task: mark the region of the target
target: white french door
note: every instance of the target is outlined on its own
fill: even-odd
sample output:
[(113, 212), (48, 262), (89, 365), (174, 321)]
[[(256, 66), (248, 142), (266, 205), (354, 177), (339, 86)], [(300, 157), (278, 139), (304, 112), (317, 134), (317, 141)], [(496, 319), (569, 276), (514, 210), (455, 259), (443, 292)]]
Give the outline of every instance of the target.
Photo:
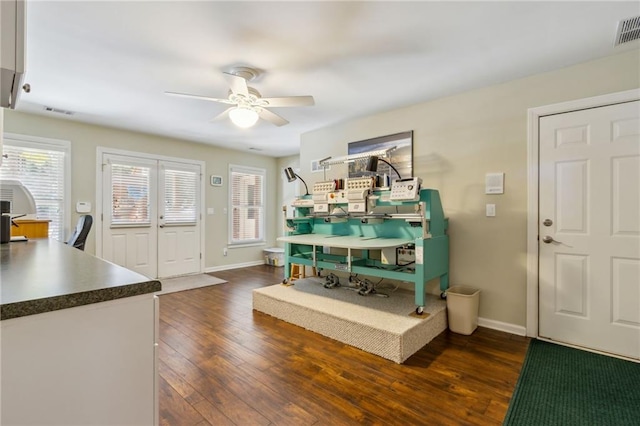
[(104, 153), (102, 160), (102, 258), (152, 278), (173, 276), (201, 272), (201, 224), (200, 201), (201, 172), (199, 164), (194, 164)]
[(159, 215), (158, 228), (158, 277), (166, 277), (200, 272), (200, 216), (199, 205), (200, 168), (196, 165), (164, 161), (159, 161), (159, 176), (158, 211)]
[(539, 336), (553, 340), (632, 358), (640, 359), (640, 102), (636, 101), (541, 117), (539, 124)]

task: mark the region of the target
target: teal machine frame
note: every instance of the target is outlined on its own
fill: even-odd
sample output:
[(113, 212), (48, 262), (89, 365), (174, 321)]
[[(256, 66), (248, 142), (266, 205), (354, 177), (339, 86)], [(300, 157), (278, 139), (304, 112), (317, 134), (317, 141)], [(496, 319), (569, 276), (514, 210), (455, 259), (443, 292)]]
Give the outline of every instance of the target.
[[(285, 242), (284, 284), (290, 280), (291, 264), (296, 264), (314, 267), (318, 270), (339, 271), (413, 283), (415, 294), (416, 313), (420, 314), (424, 311), (427, 282), (439, 278), (441, 297), (445, 298), (449, 283), (449, 256), (448, 219), (444, 216), (439, 191), (432, 189), (421, 189), (418, 199), (409, 201), (393, 201), (389, 199), (390, 191), (372, 191), (370, 196), (376, 207), (396, 208), (400, 206), (411, 206), (410, 213), (386, 214), (349, 213), (346, 207), (348, 203), (335, 202), (331, 204), (334, 213), (321, 214), (313, 211), (311, 196), (305, 196), (295, 204), (295, 217), (285, 219), (286, 235), (277, 240)], [(394, 249), (400, 249), (413, 246), (415, 251), (415, 263), (407, 266), (391, 264), (370, 256), (375, 247)], [(323, 247), (336, 247), (348, 250), (346, 254), (326, 253)]]

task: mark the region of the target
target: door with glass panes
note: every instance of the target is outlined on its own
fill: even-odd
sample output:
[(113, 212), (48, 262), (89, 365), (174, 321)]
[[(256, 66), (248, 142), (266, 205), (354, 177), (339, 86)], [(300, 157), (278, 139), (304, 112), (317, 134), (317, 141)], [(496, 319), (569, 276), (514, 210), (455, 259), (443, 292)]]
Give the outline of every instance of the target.
[(103, 154), (103, 189), (102, 254), (103, 258), (153, 278), (175, 276), (201, 272), (200, 198), (201, 172), (198, 164), (150, 159), (110, 154)]

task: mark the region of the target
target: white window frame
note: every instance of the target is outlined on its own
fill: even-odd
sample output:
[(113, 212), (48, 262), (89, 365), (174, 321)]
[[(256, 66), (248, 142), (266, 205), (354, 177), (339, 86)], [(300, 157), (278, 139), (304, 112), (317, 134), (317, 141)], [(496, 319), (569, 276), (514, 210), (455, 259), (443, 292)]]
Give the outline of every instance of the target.
[[(228, 245), (231, 247), (242, 247), (264, 245), (266, 241), (265, 229), (266, 213), (266, 199), (267, 173), (266, 169), (252, 167), (239, 165), (229, 164), (228, 175)], [(262, 197), (260, 228), (260, 238), (252, 240), (240, 241), (233, 240), (233, 182), (232, 175), (233, 171), (262, 176), (263, 180), (261, 199)]]
[(11, 133), (3, 133), (4, 140), (2, 144), (6, 145), (45, 150), (60, 151), (64, 153), (64, 166), (63, 177), (64, 181), (63, 198), (63, 210), (60, 241), (65, 241), (70, 233), (71, 207), (71, 141), (55, 139)]

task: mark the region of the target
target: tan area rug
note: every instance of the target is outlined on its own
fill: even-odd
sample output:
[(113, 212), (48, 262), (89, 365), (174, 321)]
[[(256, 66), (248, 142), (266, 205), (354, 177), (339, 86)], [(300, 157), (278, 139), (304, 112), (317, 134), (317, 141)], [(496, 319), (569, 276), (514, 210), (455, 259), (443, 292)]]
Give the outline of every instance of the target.
[(446, 302), (435, 296), (428, 296), (425, 308), (426, 317), (417, 318), (411, 315), (415, 309), (413, 293), (399, 290), (390, 294), (389, 299), (375, 296), (361, 296), (356, 292), (342, 287), (327, 289), (323, 287), (324, 280), (317, 278), (308, 278), (295, 281), (295, 285), (287, 286), (280, 284), (253, 290), (253, 308), (259, 311), (398, 363), (402, 363), (447, 328), (446, 309)]
[(162, 289), (161, 291), (154, 293), (158, 295), (182, 291), (219, 284), (227, 282), (227, 281), (218, 278), (207, 274), (197, 274), (185, 276), (165, 279), (161, 279)]

